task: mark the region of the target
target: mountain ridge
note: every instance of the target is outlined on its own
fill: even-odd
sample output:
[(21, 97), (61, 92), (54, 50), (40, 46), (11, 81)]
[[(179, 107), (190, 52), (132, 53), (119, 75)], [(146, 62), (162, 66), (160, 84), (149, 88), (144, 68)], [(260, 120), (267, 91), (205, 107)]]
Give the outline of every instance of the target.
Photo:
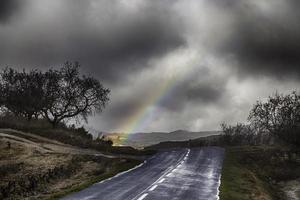
[(183, 130), (174, 130), (176, 131), (166, 132), (141, 132), (129, 134), (123, 133), (103, 133), (104, 137), (113, 141), (115, 146), (116, 145), (120, 145), (131, 146), (138, 148), (143, 148), (143, 147), (152, 145), (157, 144), (161, 142), (172, 141), (182, 141), (195, 139), (208, 136), (215, 135), (220, 135), (222, 131), (204, 131), (194, 132)]

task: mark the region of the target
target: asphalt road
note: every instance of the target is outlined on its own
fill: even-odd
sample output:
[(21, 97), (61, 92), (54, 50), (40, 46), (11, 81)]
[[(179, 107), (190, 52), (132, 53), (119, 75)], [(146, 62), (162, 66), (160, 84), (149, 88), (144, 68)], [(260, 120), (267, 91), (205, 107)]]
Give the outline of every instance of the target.
[(179, 149), (160, 152), (147, 160), (141, 165), (128, 172), (120, 174), (112, 178), (93, 185), (88, 188), (76, 193), (74, 193), (62, 199), (63, 200), (149, 200), (218, 200), (218, 189), (220, 182), (221, 168), (224, 155), (224, 149), (216, 147), (205, 147), (203, 148)]

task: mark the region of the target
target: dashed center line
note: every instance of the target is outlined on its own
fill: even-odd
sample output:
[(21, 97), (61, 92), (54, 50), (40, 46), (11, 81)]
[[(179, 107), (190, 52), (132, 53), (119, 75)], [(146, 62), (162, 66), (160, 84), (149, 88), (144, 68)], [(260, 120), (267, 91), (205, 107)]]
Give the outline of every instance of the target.
[(145, 193), (136, 200), (143, 200), (148, 194), (149, 193)]
[(151, 191), (155, 190), (158, 185), (155, 185), (153, 186), (148, 190)]
[[(166, 173), (161, 176), (161, 179), (157, 179), (159, 180), (157, 183), (161, 183), (165, 181), (165, 178), (162, 178), (163, 176), (170, 177), (172, 174), (173, 173), (177, 170), (176, 168), (181, 167), (181, 166), (187, 158), (190, 152), (190, 148), (184, 157), (184, 159), (180, 161), (174, 169), (173, 166), (174, 168), (173, 164), (170, 168), (169, 166), (169, 170), (167, 171), (169, 171), (173, 168), (173, 170), (166, 175)], [(148, 197), (148, 193), (145, 193), (141, 195), (137, 200), (143, 200), (147, 195)], [(157, 185), (158, 184), (154, 185), (147, 191), (152, 191), (156, 189), (159, 186)], [(135, 196), (134, 200), (136, 198)], [(145, 189), (144, 191), (146, 191)]]
[(161, 183), (165, 181), (165, 178), (163, 178), (159, 181), (157, 182), (160, 183)]

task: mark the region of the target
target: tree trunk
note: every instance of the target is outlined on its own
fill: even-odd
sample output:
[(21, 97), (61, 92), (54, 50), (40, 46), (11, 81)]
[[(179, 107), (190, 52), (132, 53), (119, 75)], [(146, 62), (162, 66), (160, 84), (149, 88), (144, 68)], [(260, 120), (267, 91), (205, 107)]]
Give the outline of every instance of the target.
[(51, 124), (53, 129), (55, 129), (57, 126), (59, 122), (60, 121), (56, 118), (58, 117), (54, 117), (52, 121), (49, 117), (48, 120)]
[(32, 115), (28, 114), (27, 115), (27, 120), (30, 122), (32, 118)]

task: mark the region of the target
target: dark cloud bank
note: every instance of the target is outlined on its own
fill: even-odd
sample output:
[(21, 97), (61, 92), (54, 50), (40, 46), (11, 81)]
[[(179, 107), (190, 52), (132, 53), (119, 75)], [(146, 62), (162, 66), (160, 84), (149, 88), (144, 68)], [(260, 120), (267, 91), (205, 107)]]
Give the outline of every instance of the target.
[[(250, 1), (242, 0), (216, 0), (172, 1), (166, 0), (136, 1), (84, 0), (49, 1), (43, 0), (1, 0), (0, 5), (0, 67), (7, 65), (22, 68), (38, 67), (42, 69), (60, 65), (67, 60), (80, 62), (84, 73), (92, 74), (111, 87), (114, 100), (100, 117), (96, 117), (91, 125), (99, 129), (112, 130), (123, 120), (145, 101), (148, 85), (158, 84), (159, 77), (149, 74), (149, 69), (165, 71), (164, 63), (158, 67), (153, 65), (153, 61), (160, 64), (169, 55), (180, 49), (184, 49), (199, 52), (204, 52), (221, 63), (219, 68), (207, 66), (199, 59), (192, 65), (188, 65), (184, 68), (193, 68), (195, 72), (187, 78), (177, 81), (171, 97), (162, 100), (157, 106), (162, 111), (161, 116), (165, 119), (160, 119), (155, 130), (166, 130), (179, 126), (185, 127), (195, 120), (194, 126), (190, 129), (217, 129), (220, 121), (226, 119), (240, 119), (248, 110), (248, 96), (238, 93), (242, 83), (230, 83), (237, 78), (246, 78), (252, 81), (253, 88), (247, 85), (246, 89), (250, 90), (257, 88), (256, 81), (262, 77), (266, 77), (279, 85), (289, 83), (289, 79), (299, 84), (300, 78), (300, 16), (299, 12), (300, 4), (298, 0), (283, 0), (264, 2), (257, 0)], [(213, 35), (207, 27), (212, 21), (203, 21), (201, 17), (195, 18), (200, 13), (209, 13), (206, 19), (220, 20), (224, 27), (213, 27), (214, 32), (228, 32), (224, 38), (211, 38), (207, 41), (201, 41), (201, 35)], [(241, 115), (232, 116), (235, 104), (245, 109)], [(147, 81), (153, 76), (153, 82), (131, 81), (136, 76), (144, 76)], [(202, 49), (201, 44), (217, 43), (212, 49)], [(189, 37), (196, 37), (197, 45), (191, 44)], [(132, 84), (139, 84), (141, 90), (134, 90)], [(253, 99), (261, 97), (262, 90), (252, 95), (257, 95)], [(190, 7), (197, 9), (197, 12), (191, 12)], [(189, 19), (196, 20), (188, 23), (184, 23)], [(202, 74), (203, 67), (208, 71)], [(154, 121), (150, 128), (156, 127)], [(178, 62), (174, 58), (174, 66)], [(221, 76), (219, 71), (225, 72)], [(178, 53), (179, 58), (184, 56)]]
[(8, 23), (11, 17), (18, 11), (20, 2), (17, 0), (1, 0), (0, 3), (0, 22), (1, 24)]
[[(121, 79), (124, 74), (146, 67), (149, 59), (160, 57), (174, 49), (184, 45), (184, 40), (180, 32), (180, 26), (177, 22), (173, 13), (168, 8), (167, 4), (163, 4), (158, 1), (149, 2), (137, 10), (131, 11), (122, 10), (122, 6), (118, 5), (116, 1), (97, 1), (97, 7), (107, 7), (94, 14), (93, 5), (94, 1), (88, 0), (83, 3), (79, 1), (61, 1), (61, 5), (63, 13), (49, 19), (39, 16), (33, 17), (25, 15), (20, 21), (24, 20), (28, 26), (15, 26), (11, 31), (15, 31), (12, 35), (6, 34), (0, 35), (5, 48), (0, 49), (0, 58), (3, 64), (10, 64), (15, 65), (47, 67), (70, 60), (77, 60), (85, 66), (87, 72), (95, 74), (107, 81), (116, 81)], [(3, 16), (0, 16), (3, 20), (8, 19), (15, 11), (15, 7), (17, 7), (17, 1), (5, 1), (2, 6)], [(32, 3), (36, 3), (33, 1), (26, 1)], [(49, 15), (55, 15), (54, 12)], [(47, 6), (47, 2), (43, 2)], [(32, 20), (32, 22), (25, 21)]]
[[(288, 0), (281, 3), (284, 7), (277, 7), (267, 13), (268, 11), (259, 8), (260, 5), (248, 3), (239, 3), (239, 7), (235, 7), (231, 8), (235, 14), (236, 18), (233, 29), (233, 33), (226, 42), (223, 50), (227, 53), (232, 53), (240, 63), (239, 67), (240, 71), (244, 75), (262, 75), (273, 76), (277, 78), (296, 78), (300, 81), (300, 13), (299, 15), (300, 2), (295, 0)], [(267, 7), (272, 5), (263, 5)]]

